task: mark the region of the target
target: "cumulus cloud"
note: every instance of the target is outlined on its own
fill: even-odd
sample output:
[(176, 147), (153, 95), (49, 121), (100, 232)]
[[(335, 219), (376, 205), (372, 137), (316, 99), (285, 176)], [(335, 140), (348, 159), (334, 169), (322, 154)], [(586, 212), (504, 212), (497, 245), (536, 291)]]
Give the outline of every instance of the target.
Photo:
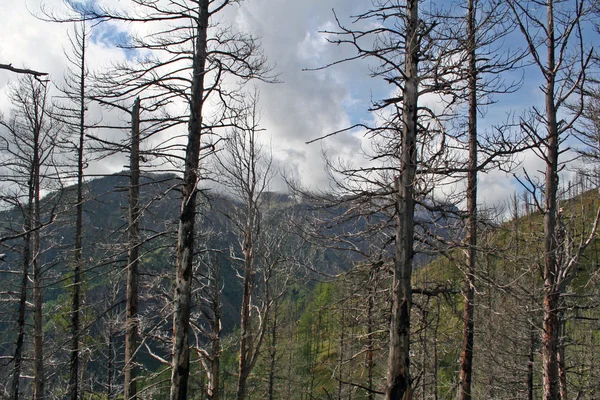
[[(306, 142), (363, 121), (376, 121), (378, 117), (366, 113), (372, 99), (384, 97), (393, 87), (376, 78), (371, 78), (368, 61), (354, 62), (320, 68), (355, 55), (351, 46), (337, 46), (328, 42), (328, 36), (321, 32), (336, 30), (337, 23), (332, 9), (343, 24), (350, 24), (350, 17), (364, 10), (364, 2), (341, 0), (314, 0), (294, 1), (252, 0), (227, 8), (220, 20), (234, 29), (251, 33), (259, 38), (264, 52), (280, 81), (276, 84), (259, 84), (265, 144), (273, 147), (273, 156), (275, 164), (301, 180), (306, 186), (328, 188), (329, 178), (324, 168), (323, 153), (332, 159), (342, 159), (355, 165), (362, 165), (368, 163), (361, 149), (369, 150), (371, 144), (361, 131), (341, 133), (307, 146)], [(64, 49), (69, 47), (67, 33), (71, 25), (45, 22), (35, 18), (32, 13), (39, 13), (42, 0), (28, 0), (24, 2), (0, 2), (0, 12), (3, 22), (0, 26), (0, 62), (23, 66), (49, 72), (53, 80), (60, 81), (65, 67)], [(113, 23), (95, 28), (88, 52), (89, 67), (93, 69), (104, 68), (113, 61), (133, 56), (114, 46), (122, 43), (131, 35), (146, 35), (151, 27), (146, 24), (140, 25)], [(492, 171), (480, 176), (480, 201), (491, 204), (504, 201), (516, 190), (521, 190), (514, 179), (502, 172)], [(508, 110), (512, 109), (515, 100), (498, 98), (499, 102), (488, 108), (487, 121), (503, 119)], [(127, 157), (122, 156), (110, 161), (103, 160), (89, 167), (92, 173), (114, 172), (123, 168)], [(6, 94), (7, 82), (17, 80), (17, 75), (0, 70), (0, 111), (7, 115), (10, 108)], [(127, 125), (127, 117), (95, 109), (91, 117), (109, 123)], [(531, 154), (523, 154), (522, 166), (531, 172), (540, 170), (539, 160)], [(63, 0), (43, 0), (47, 9), (59, 9)], [(131, 3), (115, 0), (103, 0), (104, 4), (114, 7), (124, 7)], [(519, 97), (519, 104), (532, 103), (528, 99), (535, 95), (529, 94)], [(274, 189), (283, 189), (283, 182), (279, 180), (273, 183)], [(177, 135), (169, 131), (155, 140), (165, 140), (168, 135)], [(435, 109), (438, 99), (428, 99)], [(125, 132), (105, 133), (117, 137)], [(482, 117), (482, 125), (489, 124)], [(91, 0), (82, 1), (87, 5)]]

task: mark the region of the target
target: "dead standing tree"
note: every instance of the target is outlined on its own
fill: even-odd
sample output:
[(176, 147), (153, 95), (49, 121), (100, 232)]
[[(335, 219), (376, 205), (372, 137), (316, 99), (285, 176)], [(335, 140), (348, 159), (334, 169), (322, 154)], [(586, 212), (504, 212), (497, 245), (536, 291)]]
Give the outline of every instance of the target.
[[(238, 2), (230, 0), (191, 0), (183, 2), (132, 0), (131, 11), (107, 9), (100, 4), (78, 7), (76, 19), (85, 19), (98, 21), (140, 23), (150, 34), (133, 38), (121, 46), (128, 50), (144, 52), (148, 56), (131, 63), (122, 64), (106, 75), (107, 83), (116, 90), (109, 97), (122, 100), (133, 99), (144, 90), (153, 91), (156, 105), (171, 103), (187, 108), (186, 113), (171, 118), (173, 126), (187, 124), (187, 134), (182, 143), (170, 143), (172, 158), (183, 162), (183, 181), (181, 185), (181, 203), (177, 243), (177, 258), (175, 276), (171, 390), (170, 399), (186, 399), (190, 364), (189, 341), (191, 299), (193, 276), (196, 206), (199, 182), (203, 179), (200, 173), (201, 152), (208, 136), (220, 127), (228, 124), (224, 117), (234, 104), (237, 90), (236, 79), (244, 81), (255, 78), (269, 80), (266, 62), (254, 37), (217, 25), (218, 15), (229, 5)], [(172, 154), (183, 150), (183, 154)], [(70, 18), (56, 18), (64, 21)]]
[(90, 30), (83, 22), (75, 25), (73, 33), (69, 35), (71, 46), (71, 54), (65, 54), (69, 65), (65, 74), (63, 86), (58, 87), (61, 93), (56, 109), (55, 117), (63, 123), (70, 136), (62, 145), (67, 149), (68, 154), (75, 153), (74, 165), (76, 182), (75, 187), (76, 194), (75, 203), (75, 233), (73, 255), (73, 286), (71, 310), (71, 346), (69, 391), (71, 400), (79, 399), (80, 379), (83, 375), (80, 369), (80, 356), (81, 326), (80, 319), (82, 310), (80, 309), (84, 295), (81, 290), (83, 279), (84, 262), (83, 257), (83, 239), (84, 173), (87, 163), (84, 146), (87, 129), (86, 122), (86, 117), (89, 101), (86, 97), (88, 72), (86, 61), (86, 51)]
[[(471, 400), (471, 394), (475, 328), (475, 295), (478, 247), (477, 242), (479, 220), (477, 203), (478, 183), (478, 173), (495, 167), (502, 163), (502, 169), (510, 169), (509, 157), (527, 147), (526, 143), (503, 135), (500, 128), (495, 129), (498, 134), (486, 135), (478, 130), (478, 116), (482, 108), (494, 102), (493, 95), (512, 93), (519, 88), (518, 82), (502, 80), (502, 74), (516, 68), (524, 53), (517, 48), (512, 49), (508, 47), (501, 49), (499, 43), (514, 30), (514, 23), (507, 17), (509, 10), (502, 1), (492, 0), (466, 0), (460, 10), (464, 15), (450, 17), (449, 35), (457, 38), (457, 49), (461, 50), (460, 75), (464, 78), (454, 95), (459, 99), (459, 106), (466, 102), (466, 137), (468, 153), (466, 171), (467, 178), (466, 199), (466, 236), (464, 243), (466, 256), (465, 269), (463, 321), (463, 339), (459, 371), (458, 400)], [(462, 19), (463, 23), (455, 23), (457, 18)]]
[[(544, 216), (544, 258), (542, 272), (543, 288), (543, 324), (541, 336), (544, 400), (555, 400), (560, 398), (559, 387), (559, 330), (560, 298), (572, 278), (583, 251), (592, 240), (596, 230), (598, 219), (593, 223), (587, 238), (582, 238), (567, 260), (560, 261), (560, 234), (558, 196), (561, 162), (559, 155), (565, 151), (564, 142), (583, 113), (583, 91), (593, 55), (593, 48), (587, 41), (585, 24), (593, 9), (593, 2), (582, 0), (567, 2), (549, 0), (542, 5), (536, 1), (519, 2), (509, 1), (509, 6), (529, 49), (529, 58), (542, 75), (543, 83), (541, 87), (544, 100), (544, 109), (533, 108), (528, 119), (524, 118), (521, 124), (523, 129), (538, 145), (535, 151), (545, 164), (543, 183), (539, 184), (527, 175), (524, 180), (524, 187), (531, 191), (538, 209)], [(561, 119), (561, 111), (569, 103), (577, 105), (566, 119)]]
[(125, 377), (124, 392), (125, 399), (135, 399), (137, 395), (137, 376), (136, 355), (138, 348), (138, 334), (139, 326), (138, 307), (139, 301), (138, 297), (140, 252), (141, 241), (140, 232), (140, 220), (142, 215), (140, 203), (140, 99), (136, 97), (131, 113), (130, 175), (128, 217), (128, 243), (126, 298), (126, 323), (125, 346), (125, 364), (124, 373)]
[[(445, 40), (435, 37), (437, 22), (428, 15), (420, 15), (421, 9), (419, 0), (380, 0), (373, 2), (373, 8), (355, 17), (355, 26), (351, 28), (343, 26), (338, 20), (338, 31), (327, 32), (329, 41), (336, 44), (346, 44), (355, 48), (356, 56), (335, 63), (360, 59), (373, 60), (379, 65), (373, 69), (373, 77), (380, 77), (393, 87), (397, 95), (374, 103), (371, 110), (380, 114), (383, 121), (380, 126), (366, 127), (377, 140), (377, 154), (371, 159), (377, 163), (387, 159), (387, 164), (369, 169), (347, 171), (355, 182), (362, 180), (365, 187), (372, 186), (375, 175), (380, 174), (383, 180), (374, 184), (384, 188), (377, 193), (393, 199), (394, 232), (392, 302), (386, 396), (387, 400), (408, 400), (412, 398), (412, 378), (410, 372), (410, 316), (412, 301), (412, 276), (415, 229), (415, 206), (429, 190), (424, 177), (429, 176), (435, 168), (431, 163), (439, 159), (445, 151), (443, 126), (440, 114), (423, 104), (423, 95), (434, 93), (440, 95), (449, 89), (451, 83), (449, 73), (454, 67)], [(393, 183), (390, 190), (389, 173), (393, 174)], [(361, 29), (363, 22), (367, 28)]]
[(41, 229), (46, 223), (42, 221), (41, 196), (44, 185), (53, 171), (54, 155), (59, 132), (57, 124), (51, 117), (48, 103), (47, 88), (43, 83), (38, 82), (32, 77), (25, 77), (20, 82), (19, 87), (12, 90), (10, 95), (14, 106), (14, 112), (9, 120), (0, 119), (0, 125), (8, 132), (2, 138), (2, 146), (0, 150), (6, 158), (7, 166), (16, 176), (21, 175), (26, 179), (27, 203), (24, 207), (26, 211), (24, 218), (25, 235), (23, 285), (21, 292), (18, 323), (19, 329), (15, 354), (15, 371), (13, 377), (12, 394), (13, 398), (19, 398), (19, 381), (23, 349), (26, 297), (26, 286), (28, 278), (28, 263), (32, 264), (33, 308), (33, 369), (34, 373), (33, 386), (33, 399), (44, 399), (46, 377), (44, 369), (43, 308), (44, 269), (41, 258)]
[(242, 274), (243, 288), (240, 315), (240, 331), (237, 399), (242, 400), (246, 397), (247, 381), (254, 366), (258, 359), (265, 334), (271, 305), (269, 294), (268, 280), (263, 280), (267, 284), (263, 289), (263, 307), (257, 307), (254, 297), (258, 297), (257, 288), (261, 283), (256, 281), (259, 276), (260, 248), (263, 232), (262, 226), (263, 218), (261, 207), (265, 200), (264, 195), (273, 176), (271, 154), (261, 146), (259, 136), (261, 130), (259, 126), (260, 114), (258, 107), (258, 95), (255, 91), (248, 99), (245, 109), (241, 113), (236, 122), (237, 127), (227, 136), (223, 151), (218, 154), (216, 167), (221, 179), (221, 183), (239, 202), (232, 213), (227, 214), (240, 240), (241, 257), (234, 254), (234, 258), (242, 263)]

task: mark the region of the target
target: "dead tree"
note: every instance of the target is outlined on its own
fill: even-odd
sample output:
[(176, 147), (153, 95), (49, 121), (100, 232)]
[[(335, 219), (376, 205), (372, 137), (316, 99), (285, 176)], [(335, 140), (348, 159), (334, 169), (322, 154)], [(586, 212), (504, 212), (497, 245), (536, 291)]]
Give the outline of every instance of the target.
[(461, 50), (463, 59), (464, 93), (454, 93), (467, 103), (467, 141), (468, 155), (467, 159), (466, 218), (466, 237), (464, 241), (466, 257), (465, 268), (463, 320), (463, 338), (460, 362), (458, 390), (458, 400), (471, 400), (472, 375), (475, 332), (475, 296), (477, 263), (478, 209), (477, 203), (478, 183), (478, 172), (503, 164), (501, 168), (507, 170), (510, 166), (508, 158), (527, 147), (526, 143), (513, 142), (510, 138), (497, 135), (485, 138), (478, 128), (478, 115), (482, 107), (494, 102), (492, 95), (514, 93), (519, 87), (519, 83), (503, 81), (501, 74), (516, 68), (523, 55), (519, 49), (489, 50), (491, 46), (495, 46), (514, 30), (514, 25), (508, 16), (508, 9), (500, 2), (494, 1), (467, 0), (464, 9), (464, 26), (459, 24), (460, 33), (453, 25), (454, 17), (449, 21), (451, 34), (458, 38), (457, 48)]
[[(258, 95), (255, 91), (250, 97), (236, 124), (237, 128), (232, 130), (226, 138), (223, 152), (218, 155), (217, 170), (219, 174), (220, 182), (239, 203), (235, 211), (227, 214), (240, 241), (241, 254), (233, 257), (242, 263), (242, 298), (240, 314), (240, 331), (237, 400), (243, 400), (246, 396), (247, 380), (258, 358), (265, 334), (271, 305), (267, 286), (261, 289), (268, 297), (263, 299), (263, 307), (256, 307), (255, 297), (258, 297), (257, 288), (261, 282), (256, 279), (261, 276), (259, 272), (261, 234), (263, 234), (263, 214), (261, 207), (265, 200), (266, 192), (273, 175), (271, 168), (271, 154), (260, 145), (260, 112), (258, 108)], [(253, 315), (256, 311), (260, 315)]]
[[(42, 227), (48, 224), (42, 219), (41, 198), (42, 190), (48, 179), (54, 157), (59, 130), (51, 115), (46, 86), (31, 77), (21, 79), (18, 87), (13, 88), (10, 95), (14, 110), (9, 120), (0, 119), (0, 125), (6, 129), (7, 133), (2, 139), (2, 151), (7, 159), (7, 166), (15, 175), (20, 174), (26, 177), (26, 185), (28, 196), (25, 226), (26, 230), (25, 236), (24, 261), (28, 259), (31, 265), (33, 316), (33, 369), (34, 373), (33, 386), (33, 398), (42, 399), (45, 395), (43, 320), (43, 305), (44, 271), (41, 259), (41, 251)], [(13, 397), (18, 396), (20, 371), (15, 371), (13, 378)], [(19, 364), (22, 360), (22, 348), (16, 348), (15, 359)], [(23, 327), (19, 327), (18, 344), (22, 346), (24, 334)], [(26, 288), (21, 288), (21, 304), (25, 298)], [(20, 310), (18, 322), (25, 322), (21, 315), (26, 310)], [(30, 274), (24, 266), (23, 278)], [(16, 365), (19, 369), (21, 364)]]
[(75, 236), (74, 240), (72, 281), (73, 287), (71, 307), (71, 335), (69, 391), (71, 400), (79, 399), (81, 373), (80, 368), (81, 315), (82, 293), (83, 272), (84, 268), (83, 255), (83, 241), (84, 171), (87, 163), (84, 145), (87, 128), (86, 123), (86, 112), (88, 108), (89, 101), (86, 97), (88, 72), (86, 62), (86, 52), (89, 30), (83, 22), (75, 25), (73, 33), (69, 36), (73, 54), (65, 54), (69, 65), (65, 74), (64, 83), (59, 89), (61, 93), (54, 118), (58, 118), (73, 137), (68, 139), (64, 144), (70, 155), (72, 150), (75, 155), (76, 196), (75, 201)]
[(144, 37), (136, 37), (121, 46), (126, 49), (147, 51), (153, 55), (137, 63), (123, 63), (103, 77), (109, 86), (116, 89), (108, 96), (114, 99), (131, 100), (145, 90), (152, 90), (155, 108), (173, 101), (187, 107), (187, 114), (174, 116), (169, 119), (172, 127), (183, 125), (187, 126), (187, 133), (183, 144), (169, 142), (171, 157), (183, 163), (183, 178), (181, 186), (181, 206), (178, 220), (177, 259), (175, 275), (171, 392), (170, 399), (186, 399), (190, 365), (189, 348), (190, 313), (193, 276), (196, 206), (199, 182), (203, 179), (200, 173), (201, 152), (208, 136), (218, 128), (228, 124), (218, 112), (210, 118), (206, 115), (205, 104), (213, 98), (222, 105), (221, 111), (227, 111), (234, 106), (235, 94), (223, 82), (226, 75), (244, 81), (254, 78), (267, 78), (268, 69), (257, 42), (252, 36), (226, 29), (216, 28), (218, 16), (225, 7), (234, 2), (229, 0), (197, 0), (190, 5), (173, 2), (158, 3), (141, 0), (133, 0), (135, 7), (133, 12), (98, 7), (78, 8), (74, 18), (56, 18), (60, 20), (79, 19), (102, 21), (127, 21), (133, 23), (143, 23), (152, 33)]
[(126, 295), (126, 310), (125, 359), (125, 367), (124, 398), (133, 400), (137, 399), (137, 384), (136, 379), (137, 375), (136, 356), (138, 346), (137, 341), (139, 325), (138, 312), (139, 259), (141, 242), (140, 233), (140, 223), (141, 213), (139, 201), (140, 191), (140, 101), (138, 97), (134, 103), (131, 114), (130, 174), (128, 218), (128, 249)]
[(29, 69), (27, 68), (19, 68), (15, 67), (11, 64), (0, 64), (0, 69), (6, 70), (20, 74), (23, 74), (30, 75), (37, 78), (48, 75), (48, 73), (38, 71)]
[(386, 399), (412, 399), (412, 378), (410, 372), (410, 315), (412, 303), (412, 272), (415, 250), (415, 211), (417, 202), (423, 203), (424, 197), (428, 191), (426, 177), (431, 177), (436, 166), (430, 163), (438, 160), (446, 150), (444, 146), (443, 113), (436, 112), (419, 102), (426, 93), (441, 93), (450, 89), (451, 83), (448, 73), (453, 67), (446, 40), (435, 31), (437, 23), (429, 14), (422, 14), (419, 0), (383, 0), (374, 2), (372, 8), (354, 18), (354, 26), (348, 28), (338, 21), (338, 30), (325, 32), (332, 43), (350, 45), (357, 55), (335, 63), (359, 59), (373, 60), (376, 64), (372, 75), (381, 78), (396, 90), (395, 96), (372, 103), (371, 111), (385, 116), (379, 126), (359, 126), (367, 129), (375, 139), (376, 150), (372, 156), (374, 166), (359, 169), (336, 170), (359, 184), (348, 190), (352, 195), (345, 195), (356, 199), (362, 198), (374, 208), (381, 208), (373, 198), (384, 199), (390, 204), (393, 217), (393, 273), (389, 352), (387, 375)]
[[(583, 102), (582, 95), (594, 50), (587, 45), (585, 34), (586, 16), (592, 12), (593, 4), (587, 1), (563, 2), (548, 0), (543, 6), (533, 1), (523, 2), (509, 1), (509, 6), (528, 47), (530, 59), (543, 77), (544, 109), (533, 108), (529, 118), (522, 118), (521, 127), (537, 144), (536, 153), (544, 162), (543, 184), (539, 185), (527, 176), (524, 178), (526, 188), (531, 191), (539, 211), (544, 215), (544, 256), (542, 278), (544, 282), (543, 299), (543, 323), (541, 337), (543, 369), (544, 400), (554, 400), (559, 398), (559, 330), (560, 299), (572, 277), (582, 252), (591, 241), (596, 230), (597, 218), (587, 239), (583, 239), (568, 261), (560, 263), (558, 259), (559, 245), (558, 236), (559, 196), (559, 173), (562, 165), (559, 156), (564, 150), (563, 140), (572, 130), (582, 113)], [(569, 101), (579, 105), (567, 119), (561, 119), (560, 114)], [(538, 197), (538, 191), (544, 194)]]

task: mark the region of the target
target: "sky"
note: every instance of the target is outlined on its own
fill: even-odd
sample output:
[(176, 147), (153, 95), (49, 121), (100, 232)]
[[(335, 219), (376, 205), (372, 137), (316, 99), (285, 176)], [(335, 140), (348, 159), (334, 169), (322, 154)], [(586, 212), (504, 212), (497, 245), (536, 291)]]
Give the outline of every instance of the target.
[[(353, 0), (312, 0), (294, 1), (272, 0), (247, 0), (226, 10), (221, 18), (240, 30), (250, 32), (259, 37), (265, 54), (278, 76), (279, 84), (259, 84), (262, 115), (263, 138), (273, 149), (274, 164), (309, 187), (327, 189), (331, 183), (324, 168), (323, 155), (360, 165), (367, 162), (362, 155), (361, 147), (370, 146), (362, 131), (347, 132), (309, 145), (305, 142), (362, 121), (371, 121), (375, 117), (366, 112), (372, 100), (387, 94), (389, 87), (379, 79), (369, 77), (369, 66), (367, 62), (344, 63), (324, 70), (311, 70), (352, 55), (352, 49), (328, 43), (325, 35), (318, 31), (336, 28), (333, 9), (344, 23), (350, 22), (349, 16), (358, 14), (368, 2)], [(34, 15), (40, 15), (41, 0), (20, 0), (16, 1), (0, 1), (0, 39), (0, 63), (11, 63), (17, 67), (25, 67), (48, 72), (53, 82), (61, 80), (65, 66), (64, 49), (69, 49), (67, 32), (71, 27), (67, 24), (43, 22)], [(127, 36), (128, 25), (96, 27), (88, 51), (89, 69), (107, 68), (112, 60), (126, 59), (133, 56), (113, 46)], [(520, 107), (540, 102), (539, 86), (533, 77), (526, 76), (525, 84), (518, 94), (503, 96), (480, 117), (480, 124), (484, 129), (503, 119), (510, 113), (521, 113)], [(480, 175), (480, 201), (488, 205), (504, 205), (514, 192), (521, 190), (515, 179), (500, 170)], [(6, 117), (10, 112), (10, 105), (6, 94), (10, 83), (18, 80), (16, 75), (0, 69), (0, 110)], [(128, 159), (124, 156), (102, 161), (90, 166), (88, 173), (95, 174), (121, 171)], [(542, 168), (542, 162), (530, 153), (521, 156), (521, 166), (534, 173)], [(128, 118), (109, 116), (105, 111), (95, 110), (96, 118), (115, 119), (124, 125)], [(47, 9), (61, 5), (62, 0), (42, 0)], [(272, 190), (284, 190), (282, 179), (275, 178)], [(103, 0), (118, 6), (126, 4), (125, 0)], [(572, 172), (564, 171), (565, 179), (571, 179)]]

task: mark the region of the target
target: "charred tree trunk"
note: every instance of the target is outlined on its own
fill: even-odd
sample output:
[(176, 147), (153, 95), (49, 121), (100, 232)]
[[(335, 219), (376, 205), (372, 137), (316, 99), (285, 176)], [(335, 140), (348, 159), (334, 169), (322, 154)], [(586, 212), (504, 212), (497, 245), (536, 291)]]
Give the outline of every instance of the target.
[[(528, 400), (532, 400), (535, 398), (534, 393), (534, 374), (535, 354), (535, 350), (537, 334), (537, 330), (533, 321), (530, 321), (529, 353), (528, 356), (527, 381), (527, 395)], [(535, 299), (532, 294), (531, 303), (532, 309), (534, 309)]]
[(252, 296), (254, 291), (255, 279), (254, 256), (254, 240), (253, 233), (255, 229), (255, 205), (253, 201), (253, 193), (250, 196), (250, 204), (248, 205), (247, 226), (244, 236), (244, 266), (243, 289), (241, 314), (240, 335), (240, 347), (238, 373), (238, 384), (237, 399), (241, 400), (245, 399), (247, 379), (251, 370), (251, 362), (254, 352), (254, 340), (251, 313), (252, 303)]
[(128, 235), (129, 247), (127, 265), (128, 265), (126, 291), (126, 325), (125, 348), (124, 387), (124, 399), (133, 400), (137, 399), (136, 366), (136, 359), (138, 328), (139, 324), (138, 317), (138, 294), (139, 274), (138, 270), (139, 262), (140, 231), (139, 227), (140, 211), (139, 201), (140, 161), (139, 145), (140, 139), (140, 101), (138, 97), (134, 103), (131, 115), (132, 120), (131, 125), (130, 179), (129, 192)]
[(340, 400), (342, 399), (343, 388), (344, 386), (343, 380), (344, 378), (343, 374), (345, 342), (345, 328), (346, 330), (345, 322), (346, 318), (345, 315), (346, 311), (343, 304), (341, 304), (342, 309), (340, 319), (340, 334), (338, 346), (338, 363), (337, 367), (338, 377), (337, 376), (338, 384), (337, 399)]
[(111, 327), (108, 334), (107, 357), (107, 399), (110, 400), (114, 399), (113, 391), (114, 393), (113, 384), (113, 373), (114, 375), (113, 368), (114, 370), (113, 363), (113, 359), (114, 335), (112, 331), (112, 327)]
[(469, 92), (468, 96), (469, 108), (468, 134), (469, 140), (469, 159), (467, 183), (467, 211), (468, 215), (467, 224), (467, 268), (464, 285), (463, 338), (461, 354), (458, 390), (458, 400), (471, 400), (472, 373), (474, 346), (474, 316), (475, 282), (477, 234), (477, 148), (478, 144), (477, 135), (477, 90), (476, 39), (476, 0), (468, 0), (468, 7), (467, 25), (468, 59), (469, 67), (468, 84)]
[[(33, 159), (31, 178), (33, 192), (32, 235), (33, 286), (34, 324), (34, 391), (33, 396), (35, 400), (40, 400), (44, 398), (45, 375), (44, 374), (44, 354), (43, 331), (43, 296), (42, 269), (40, 257), (40, 195), (40, 151), (39, 144), (41, 128), (36, 120), (36, 126), (34, 130)], [(40, 111), (34, 106), (36, 111)]]
[[(567, 381), (566, 358), (566, 342), (565, 344), (566, 336), (566, 322), (564, 312), (561, 311), (559, 314), (559, 345), (557, 357), (559, 373), (560, 392), (560, 396), (561, 400), (568, 400), (567, 393)], [(563, 306), (561, 303), (561, 308)]]
[(175, 303), (173, 322), (173, 339), (171, 384), (170, 395), (170, 400), (183, 400), (187, 398), (187, 391), (189, 372), (189, 327), (191, 304), (192, 276), (194, 250), (197, 186), (199, 179), (199, 168), (203, 114), (205, 66), (207, 55), (207, 36), (209, 15), (208, 0), (200, 0), (198, 4), (199, 10), (196, 30), (195, 47), (193, 62), (192, 91), (190, 101), (190, 118), (188, 124), (188, 138), (185, 157), (185, 167), (182, 188), (182, 201), (180, 211), (178, 234), (176, 275), (174, 299)]
[(412, 303), (412, 289), (411, 284), (413, 253), (414, 215), (415, 204), (414, 199), (414, 186), (417, 158), (417, 143), (418, 61), (419, 48), (418, 35), (419, 20), (418, 15), (419, 0), (407, 0), (406, 29), (405, 81), (402, 110), (402, 143), (399, 156), (400, 162), (400, 176), (395, 179), (396, 196), (395, 237), (395, 249), (392, 310), (390, 332), (390, 344), (387, 377), (386, 400), (412, 400), (410, 368), (410, 315)]
[(274, 400), (275, 398), (274, 388), (275, 384), (275, 373), (277, 358), (277, 338), (278, 316), (278, 309), (279, 303), (277, 300), (274, 304), (273, 313), (273, 318), (271, 326), (271, 331), (270, 333), (271, 337), (269, 357), (269, 367), (268, 390), (268, 400)]
[(555, 55), (554, 18), (553, 1), (548, 1), (547, 6), (547, 33), (548, 37), (547, 48), (547, 61), (545, 73), (546, 81), (545, 85), (546, 121), (547, 127), (545, 185), (544, 245), (545, 259), (543, 276), (544, 282), (542, 347), (544, 400), (557, 400), (559, 395), (558, 368), (558, 362), (557, 358), (559, 326), (558, 314), (559, 296), (558, 284), (557, 242), (556, 238), (558, 206), (557, 201), (557, 193), (559, 181), (558, 172), (559, 141), (558, 132), (557, 112), (555, 102)]
[(436, 304), (437, 310), (436, 309), (435, 323), (433, 335), (434, 335), (433, 340), (433, 384), (434, 390), (433, 392), (434, 396), (434, 400), (438, 400), (439, 397), (438, 392), (439, 392), (438, 383), (438, 333), (440, 322), (440, 304), (439, 300), (436, 300)]
[(33, 192), (30, 184), (28, 192), (28, 201), (26, 210), (26, 214), (24, 217), (25, 223), (24, 227), (27, 233), (24, 238), (23, 249), (23, 271), (19, 301), (19, 306), (17, 322), (17, 326), (18, 332), (13, 362), (14, 363), (11, 393), (12, 400), (19, 400), (20, 378), (22, 367), (25, 332), (25, 319), (27, 304), (27, 289), (29, 278), (29, 265), (31, 261), (31, 233), (33, 198)]
[(81, 48), (79, 98), (79, 141), (77, 149), (76, 218), (73, 281), (73, 289), (71, 323), (71, 349), (69, 390), (71, 400), (77, 400), (79, 397), (79, 367), (80, 351), (79, 347), (80, 333), (80, 321), (81, 287), (83, 263), (82, 251), (83, 243), (83, 189), (84, 167), (85, 114), (86, 110), (85, 97), (85, 31), (82, 36), (83, 40)]
[[(246, 104), (248, 113), (238, 124), (244, 128), (235, 130), (229, 135), (228, 157), (220, 160), (220, 167), (224, 178), (235, 182), (229, 186), (236, 192), (240, 193), (243, 203), (238, 216), (240, 229), (239, 234), (241, 246), (243, 269), (243, 284), (242, 303), (240, 313), (240, 330), (237, 399), (241, 400), (246, 397), (248, 377), (256, 364), (267, 329), (271, 305), (270, 290), (270, 268), (266, 260), (259, 265), (264, 268), (257, 270), (257, 265), (262, 259), (256, 258), (260, 248), (261, 230), (261, 214), (259, 210), (261, 196), (268, 184), (270, 164), (268, 157), (264, 158), (256, 139), (259, 120), (257, 109), (258, 99), (256, 91)], [(257, 286), (261, 288), (261, 295), (262, 306), (257, 306), (254, 299)], [(264, 279), (257, 283), (257, 274)]]
[(208, 384), (208, 398), (211, 400), (219, 400), (219, 394), (220, 376), (219, 372), (221, 348), (221, 315), (220, 288), (220, 267), (218, 257), (215, 257), (214, 274), (212, 285), (213, 290), (211, 307), (213, 311), (213, 317), (210, 322), (211, 326), (211, 339), (210, 370)]
[(558, 320), (557, 316), (558, 294), (549, 292), (544, 294), (543, 308), (544, 316), (542, 338), (543, 376), (544, 400), (557, 400), (559, 395), (558, 388), (559, 388), (558, 375), (558, 359), (557, 355), (558, 351)]
[(368, 400), (374, 400), (373, 385), (374, 354), (374, 341), (373, 337), (375, 328), (374, 318), (375, 298), (377, 288), (376, 271), (371, 271), (371, 284), (369, 288), (369, 292), (367, 302), (367, 339), (366, 360), (367, 374)]

